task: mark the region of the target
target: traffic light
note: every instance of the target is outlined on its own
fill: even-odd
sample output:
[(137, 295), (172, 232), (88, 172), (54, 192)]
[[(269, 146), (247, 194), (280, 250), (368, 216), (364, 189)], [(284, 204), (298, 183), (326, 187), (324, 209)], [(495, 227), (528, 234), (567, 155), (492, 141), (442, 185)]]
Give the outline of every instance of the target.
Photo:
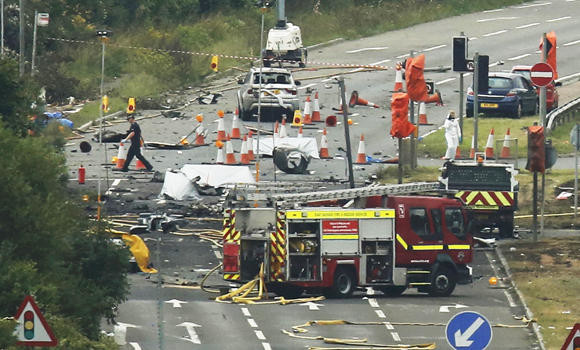
[(102, 98), (102, 108), (103, 112), (108, 112), (109, 110), (109, 100), (107, 95), (104, 95)]
[[(556, 36), (555, 32), (551, 32), (546, 34), (547, 42), (546, 50), (547, 54), (546, 61), (552, 68), (554, 72), (554, 77), (553, 75), (554, 80), (558, 78), (557, 70), (556, 53), (556, 49), (557, 43)], [(539, 49), (543, 54), (543, 38), (541, 39)]]
[(214, 72), (218, 72), (218, 56), (214, 56), (216, 55), (212, 56), (210, 67)]
[(468, 44), (468, 38), (465, 36), (458, 36), (452, 38), (452, 47), (453, 55), (452, 60), (453, 58), (452, 65), (453, 71), (458, 72), (465, 72), (469, 71), (467, 66)]
[(528, 157), (526, 167), (526, 169), (532, 172), (536, 172), (535, 171), (543, 173), (545, 170), (545, 146), (544, 127), (540, 126), (530, 126), (528, 129)]
[(478, 94), (489, 89), (488, 81), (489, 65), (489, 56), (485, 55), (479, 55), (477, 65), (478, 63)]
[(136, 107), (135, 102), (135, 98), (129, 98), (128, 103), (128, 105), (126, 111), (127, 114), (131, 114), (135, 113)]
[(34, 321), (35, 317), (33, 311), (27, 310), (24, 314), (23, 321), (24, 319), (24, 337), (28, 340), (34, 339), (34, 329), (35, 325)]

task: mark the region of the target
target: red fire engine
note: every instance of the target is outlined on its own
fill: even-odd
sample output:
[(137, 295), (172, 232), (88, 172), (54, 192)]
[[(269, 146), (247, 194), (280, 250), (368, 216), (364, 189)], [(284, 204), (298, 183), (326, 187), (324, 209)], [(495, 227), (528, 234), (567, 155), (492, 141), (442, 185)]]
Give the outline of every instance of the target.
[[(259, 208), (246, 206), (230, 201), (231, 208), (225, 210), (224, 225), (223, 267), (225, 280), (243, 282), (253, 279), (258, 273), (260, 266), (264, 265), (269, 290), (286, 297), (298, 297), (305, 290), (316, 290), (340, 297), (348, 296), (358, 287), (374, 287), (389, 295), (398, 295), (412, 287), (435, 296), (447, 296), (452, 293), (457, 283), (471, 283), (472, 238), (467, 227), (467, 216), (459, 199), (430, 196), (404, 196), (398, 194), (437, 190), (439, 183), (420, 183), (416, 184), (374, 186), (365, 188), (319, 192), (280, 194), (268, 197), (274, 205)], [(322, 200), (340, 200), (349, 198), (364, 198), (366, 208), (350, 209), (339, 207), (296, 207), (298, 203), (318, 202)], [(245, 194), (244, 200), (251, 199)]]

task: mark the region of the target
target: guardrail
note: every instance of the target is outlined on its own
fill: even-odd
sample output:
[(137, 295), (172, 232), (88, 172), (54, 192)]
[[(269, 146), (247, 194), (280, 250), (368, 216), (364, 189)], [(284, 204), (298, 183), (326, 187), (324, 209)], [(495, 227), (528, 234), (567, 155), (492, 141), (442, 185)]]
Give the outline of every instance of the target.
[(565, 123), (575, 119), (577, 114), (580, 113), (580, 97), (579, 97), (553, 110), (547, 114), (546, 118), (548, 122), (546, 127), (550, 133), (554, 130), (556, 126), (561, 125)]

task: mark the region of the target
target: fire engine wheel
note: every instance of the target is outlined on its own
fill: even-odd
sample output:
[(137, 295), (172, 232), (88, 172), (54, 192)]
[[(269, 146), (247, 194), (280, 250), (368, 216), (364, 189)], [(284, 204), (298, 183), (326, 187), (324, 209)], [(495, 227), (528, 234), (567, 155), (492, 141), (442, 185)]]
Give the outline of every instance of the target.
[(346, 297), (350, 296), (353, 292), (355, 288), (355, 281), (352, 273), (350, 270), (343, 268), (338, 268), (335, 273), (334, 279), (334, 283), (332, 289), (333, 295), (337, 297)]
[(456, 284), (455, 277), (452, 271), (445, 267), (440, 267), (433, 276), (431, 280), (431, 284), (430, 295), (439, 297), (444, 296), (448, 296), (452, 293), (454, 289)]
[(404, 286), (384, 286), (386, 287), (381, 287), (380, 290), (386, 295), (384, 296), (393, 297), (397, 297), (401, 295), (406, 289), (406, 287)]

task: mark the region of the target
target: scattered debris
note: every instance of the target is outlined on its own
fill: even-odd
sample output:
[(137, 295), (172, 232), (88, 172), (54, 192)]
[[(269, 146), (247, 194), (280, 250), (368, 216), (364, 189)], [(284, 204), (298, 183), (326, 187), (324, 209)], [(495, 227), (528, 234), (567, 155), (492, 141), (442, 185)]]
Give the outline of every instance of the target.
[(206, 94), (201, 96), (197, 98), (198, 103), (203, 104), (216, 104), (218, 100), (218, 98), (222, 96), (222, 94), (217, 93), (215, 94)]
[(292, 174), (307, 174), (307, 168), (310, 162), (311, 157), (305, 153), (295, 148), (281, 147), (275, 147), (273, 151), (273, 160), (275, 165), (281, 170), (287, 173)]

